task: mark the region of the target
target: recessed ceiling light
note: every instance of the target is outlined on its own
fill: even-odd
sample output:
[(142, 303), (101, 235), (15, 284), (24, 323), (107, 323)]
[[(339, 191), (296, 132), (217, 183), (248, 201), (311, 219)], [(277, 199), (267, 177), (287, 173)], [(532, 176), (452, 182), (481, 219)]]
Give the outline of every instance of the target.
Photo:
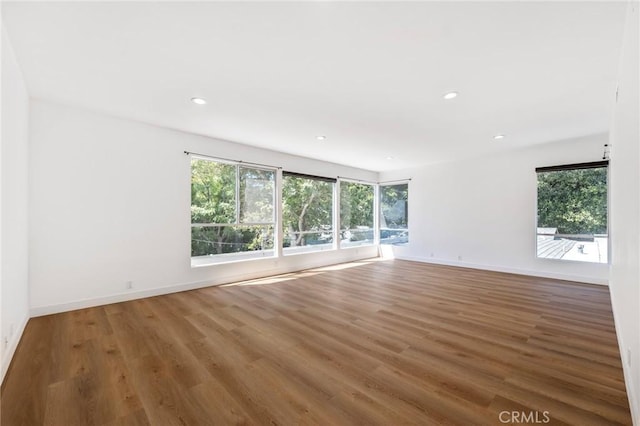
[(392, 160), (395, 158), (391, 156), (387, 156), (386, 159), (388, 160)]
[(315, 137), (317, 138), (316, 139), (319, 141), (324, 141), (326, 138), (326, 136), (320, 135)]
[(505, 138), (505, 135), (501, 134), (497, 134), (499, 135), (495, 135), (494, 138), (495, 140), (499, 140)]
[(197, 97), (192, 97), (191, 100), (194, 104), (200, 105), (204, 105), (208, 102), (205, 99)]
[(448, 100), (456, 98), (458, 96), (458, 92), (452, 91), (454, 92), (449, 92), (444, 95), (443, 98), (446, 100)]

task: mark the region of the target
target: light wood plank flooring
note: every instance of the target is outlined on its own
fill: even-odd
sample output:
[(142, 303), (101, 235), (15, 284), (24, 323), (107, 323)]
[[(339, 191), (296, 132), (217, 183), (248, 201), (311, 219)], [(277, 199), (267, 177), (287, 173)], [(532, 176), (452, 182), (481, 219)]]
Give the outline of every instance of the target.
[(478, 424), (506, 424), (513, 412), (553, 424), (592, 425), (631, 424), (607, 287), (409, 262), (370, 260), (226, 286), (208, 288), (30, 319), (2, 388), (1, 407), (2, 426), (142, 425), (315, 424), (321, 425)]

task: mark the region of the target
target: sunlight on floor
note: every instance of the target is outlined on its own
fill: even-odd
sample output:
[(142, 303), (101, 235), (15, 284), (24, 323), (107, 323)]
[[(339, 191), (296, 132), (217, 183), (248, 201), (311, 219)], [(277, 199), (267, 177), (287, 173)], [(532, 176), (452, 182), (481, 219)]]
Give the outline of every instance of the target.
[(374, 258), (351, 262), (326, 266), (322, 267), (309, 269), (301, 271), (268, 277), (220, 285), (219, 287), (251, 286), (262, 285), (267, 285), (279, 283), (317, 275), (327, 272), (343, 270), (361, 266), (364, 266), (373, 262), (388, 261), (389, 259), (379, 258)]

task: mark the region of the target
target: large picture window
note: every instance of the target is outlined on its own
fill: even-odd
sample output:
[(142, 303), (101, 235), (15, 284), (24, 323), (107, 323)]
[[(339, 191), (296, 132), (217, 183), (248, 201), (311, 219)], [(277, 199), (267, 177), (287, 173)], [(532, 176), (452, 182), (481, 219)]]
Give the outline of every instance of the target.
[(536, 169), (537, 175), (537, 258), (570, 260), (599, 263), (608, 263), (607, 180), (607, 161), (540, 168)]
[(283, 172), (282, 196), (283, 208), (283, 253), (288, 254), (329, 249), (333, 249), (333, 198), (335, 179), (317, 177), (288, 172)]
[(373, 185), (360, 183), (355, 183), (344, 181), (340, 181), (340, 247), (348, 247), (372, 244), (374, 243), (374, 189)]
[(275, 201), (275, 171), (193, 157), (191, 161), (191, 257), (194, 265), (274, 255)]
[(280, 174), (277, 168), (268, 166), (210, 157), (185, 151), (191, 157), (191, 266), (197, 266), (334, 249), (372, 245), (379, 240), (381, 244), (406, 244), (408, 240), (408, 182), (378, 185), (345, 178), (339, 179), (284, 171)]
[(405, 244), (409, 242), (408, 227), (408, 183), (388, 185), (380, 185), (379, 189), (380, 197), (380, 244)]

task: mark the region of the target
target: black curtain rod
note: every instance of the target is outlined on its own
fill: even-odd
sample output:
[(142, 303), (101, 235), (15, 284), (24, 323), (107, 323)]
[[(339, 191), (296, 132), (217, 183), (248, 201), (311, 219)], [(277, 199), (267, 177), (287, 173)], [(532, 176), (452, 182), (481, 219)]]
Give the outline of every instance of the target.
[(223, 161), (236, 163), (263, 167), (275, 169), (282, 169), (282, 167), (273, 166), (259, 163), (247, 162), (240, 160), (229, 159), (220, 157), (216, 157), (204, 154), (194, 152), (186, 151), (185, 149), (184, 154), (189, 155), (195, 155), (201, 157), (210, 158), (210, 159)]
[(287, 171), (283, 171), (283, 176), (288, 176), (293, 177), (310, 179), (328, 182), (335, 183), (337, 182), (337, 179), (328, 177), (312, 175), (294, 172)]
[(589, 162), (572, 164), (541, 167), (536, 168), (535, 171), (538, 173), (542, 172), (561, 171), (582, 169), (599, 168), (603, 167), (607, 167), (609, 162), (607, 159), (603, 161)]

